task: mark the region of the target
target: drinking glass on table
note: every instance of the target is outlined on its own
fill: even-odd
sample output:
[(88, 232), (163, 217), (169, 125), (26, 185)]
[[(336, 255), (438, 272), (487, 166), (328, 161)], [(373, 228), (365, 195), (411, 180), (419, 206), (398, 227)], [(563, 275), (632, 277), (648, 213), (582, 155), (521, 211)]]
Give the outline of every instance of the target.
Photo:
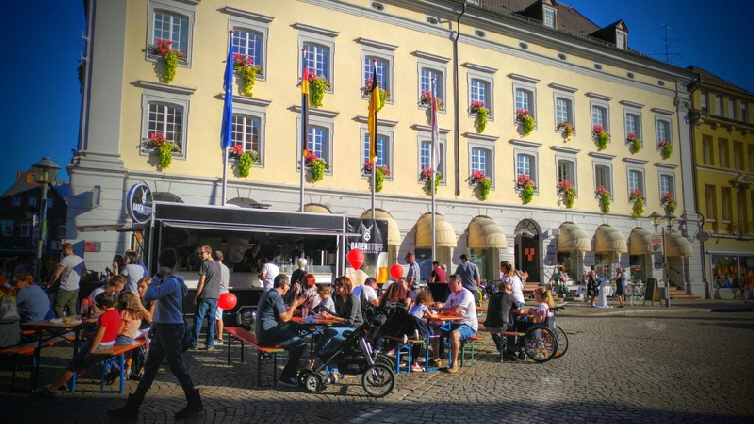
[(302, 310), (302, 318), (304, 318), (308, 317), (309, 313), (309, 308), (307, 307), (303, 307)]

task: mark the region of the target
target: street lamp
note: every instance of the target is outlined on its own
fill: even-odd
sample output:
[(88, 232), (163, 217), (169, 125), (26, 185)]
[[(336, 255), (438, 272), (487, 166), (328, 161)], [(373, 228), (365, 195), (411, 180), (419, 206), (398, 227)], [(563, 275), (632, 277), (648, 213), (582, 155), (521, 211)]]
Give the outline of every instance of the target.
[(672, 227), (677, 218), (674, 214), (668, 213), (664, 216), (656, 212), (654, 212), (648, 216), (657, 232), (658, 225), (663, 224), (662, 235), (662, 242), (663, 280), (665, 283), (665, 292), (666, 307), (670, 307), (669, 272), (669, 266), (667, 262), (667, 251), (665, 233), (666, 228), (669, 234), (672, 232)]
[(40, 277), (42, 264), (42, 256), (44, 244), (47, 232), (47, 197), (49, 184), (55, 182), (57, 172), (60, 168), (60, 166), (51, 161), (50, 157), (43, 157), (40, 161), (32, 165), (32, 169), (36, 176), (36, 182), (42, 185), (42, 195), (40, 209), (40, 228), (36, 255), (35, 274), (35, 281), (40, 281)]

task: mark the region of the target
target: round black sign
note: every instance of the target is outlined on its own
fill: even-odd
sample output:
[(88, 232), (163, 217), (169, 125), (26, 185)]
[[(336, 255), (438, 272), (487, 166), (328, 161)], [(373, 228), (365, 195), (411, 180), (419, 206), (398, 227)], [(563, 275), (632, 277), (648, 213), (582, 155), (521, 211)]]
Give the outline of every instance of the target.
[(128, 211), (133, 220), (138, 223), (145, 223), (151, 216), (153, 200), (151, 191), (147, 185), (143, 183), (139, 183), (132, 186), (128, 193), (126, 201)]

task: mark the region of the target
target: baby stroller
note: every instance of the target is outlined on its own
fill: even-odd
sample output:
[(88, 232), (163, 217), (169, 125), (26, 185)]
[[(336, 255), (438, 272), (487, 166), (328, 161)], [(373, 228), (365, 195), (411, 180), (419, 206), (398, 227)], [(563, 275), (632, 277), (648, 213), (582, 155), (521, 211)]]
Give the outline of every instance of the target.
[(387, 311), (373, 308), (364, 313), (366, 319), (362, 325), (352, 331), (344, 332), (344, 339), (338, 343), (329, 343), (314, 352), (319, 364), (312, 369), (302, 370), (298, 375), (297, 380), (300, 386), (310, 393), (322, 391), (326, 388), (327, 380), (322, 372), (329, 366), (337, 367), (341, 375), (361, 375), (362, 386), (367, 394), (374, 397), (382, 397), (392, 392), (395, 384), (395, 376), (392, 368), (384, 363), (375, 361), (375, 356), (372, 345), (380, 326), (387, 321)]

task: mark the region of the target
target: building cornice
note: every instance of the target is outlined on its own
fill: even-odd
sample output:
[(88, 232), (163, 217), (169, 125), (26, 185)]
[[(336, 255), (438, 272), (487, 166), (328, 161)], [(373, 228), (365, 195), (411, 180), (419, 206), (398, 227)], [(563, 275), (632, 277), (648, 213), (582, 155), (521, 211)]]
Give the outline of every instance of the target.
[[(433, 130), (430, 126), (418, 124), (415, 124), (410, 127), (413, 130), (423, 132), (430, 132)], [(439, 128), (439, 132), (442, 134), (446, 134), (450, 132), (451, 130), (449, 129)]]
[(679, 165), (675, 164), (663, 163), (657, 163), (653, 164), (658, 168), (669, 169), (674, 169), (678, 168)]
[(451, 60), (450, 58), (435, 54), (418, 50), (411, 52), (411, 55), (428, 60), (445, 64)]
[(589, 92), (585, 93), (585, 96), (596, 99), (601, 100), (608, 101), (612, 100), (612, 97), (607, 96), (592, 92)]
[(627, 100), (620, 100), (619, 103), (625, 105), (623, 106), (639, 109), (641, 109), (645, 107), (645, 105)]
[(496, 73), (499, 69), (491, 67), (470, 63), (471, 62), (467, 62), (460, 65), (466, 67), (469, 69), (474, 70), (480, 72), (492, 74)]
[(624, 158), (621, 160), (625, 163), (641, 165), (645, 165), (650, 162), (647, 160), (643, 160), (632, 158), (626, 158), (628, 157)]
[(611, 160), (612, 160), (617, 156), (604, 153), (596, 152), (589, 152), (588, 155), (596, 159)]
[(499, 139), (499, 136), (495, 136), (473, 132), (465, 132), (461, 134), (461, 135), (470, 139), (479, 140), (489, 142), (494, 142)]
[(510, 138), (509, 143), (513, 145), (523, 147), (538, 148), (542, 146), (542, 143), (539, 143), (525, 140), (515, 139), (511, 139)]
[(556, 146), (551, 146), (550, 149), (557, 152), (562, 153), (571, 154), (575, 154), (579, 153), (582, 149), (570, 148), (572, 147)]
[(337, 37), (339, 34), (339, 32), (313, 26), (297, 22), (291, 25), (295, 29), (305, 32), (313, 33), (330, 37)]
[(240, 9), (235, 8), (227, 6), (219, 9), (220, 12), (225, 13), (231, 16), (239, 17), (260, 22), (265, 23), (269, 23), (273, 21), (274, 17), (259, 14)]
[(548, 85), (548, 86), (554, 89), (559, 91), (563, 91), (571, 93), (575, 93), (578, 89), (579, 88), (572, 87), (557, 83), (553, 82), (549, 84)]
[(384, 50), (395, 51), (398, 47), (398, 46), (369, 39), (364, 38), (360, 37), (354, 40), (354, 41), (368, 47)]
[(540, 82), (542, 80), (531, 77), (526, 76), (519, 74), (513, 73), (509, 73), (508, 76), (511, 79), (523, 82), (535, 84)]
[[(381, 119), (378, 118), (377, 120), (378, 130), (380, 126), (381, 127), (396, 127), (399, 122), (400, 121)], [(354, 116), (354, 120), (363, 124), (368, 122), (368, 117), (363, 115), (359, 115), (355, 117)]]
[[(232, 98), (232, 102), (235, 103), (247, 105), (251, 106), (264, 107), (268, 107), (272, 102), (272, 100), (269, 100), (257, 98), (251, 98), (244, 96), (237, 96), (233, 95)], [(226, 95), (222, 94), (215, 97), (224, 101)]]
[(159, 82), (147, 81), (142, 80), (138, 80), (133, 83), (134, 86), (168, 93), (186, 95), (191, 95), (196, 92), (196, 88), (178, 86), (173, 84), (167, 84)]
[(675, 112), (654, 107), (656, 108), (654, 108), (649, 109), (653, 112), (659, 115), (671, 116), (675, 114)]
[[(321, 117), (328, 118), (334, 118), (338, 116), (340, 112), (331, 111), (315, 108), (309, 108), (307, 113), (311, 116)], [(301, 105), (295, 105), (291, 107), (290, 106), (289, 110), (296, 113), (301, 113)]]

